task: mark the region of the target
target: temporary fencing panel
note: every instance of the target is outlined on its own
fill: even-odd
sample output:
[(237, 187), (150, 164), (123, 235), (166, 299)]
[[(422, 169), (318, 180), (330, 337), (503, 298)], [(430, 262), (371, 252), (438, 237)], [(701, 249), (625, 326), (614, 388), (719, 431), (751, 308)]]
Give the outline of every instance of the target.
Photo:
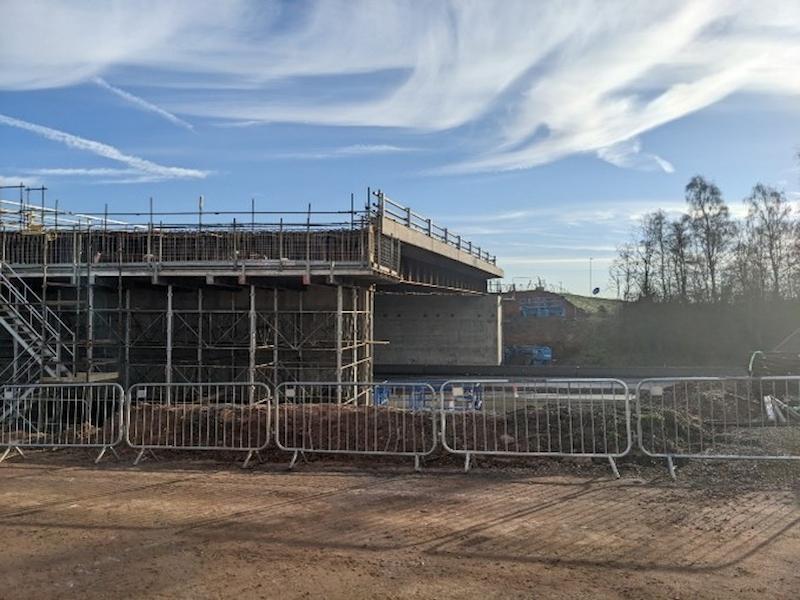
[(616, 475), (618, 474), (614, 459), (626, 455), (632, 447), (629, 393), (626, 383), (615, 379), (561, 379), (519, 383), (472, 380), (447, 381), (440, 388), (441, 435), (444, 447), (448, 452), (465, 455), (465, 470), (469, 470), (471, 455), (546, 456), (595, 457), (608, 459)]
[(107, 450), (112, 448), (122, 440), (124, 391), (120, 385), (109, 383), (89, 383), (85, 384), (50, 384), (4, 385), (0, 388), (0, 445), (6, 448), (0, 460), (4, 460), (13, 449), (19, 452), (24, 448), (53, 448), (66, 447), (101, 448), (96, 462), (100, 460)]
[(637, 426), (640, 449), (647, 455), (666, 458), (672, 477), (675, 477), (673, 458), (797, 460), (800, 456), (800, 377), (730, 378), (692, 378), (643, 379), (637, 386)]
[(246, 451), (245, 467), (253, 455), (269, 444), (271, 417), (270, 391), (264, 383), (149, 383), (134, 385), (129, 389), (126, 407), (126, 440), (129, 446), (140, 450), (134, 464), (138, 463), (146, 451), (156, 449)]
[(282, 383), (276, 390), (276, 441), (279, 448), (294, 452), (290, 467), (294, 465), (299, 454), (307, 452), (349, 454), (413, 456), (418, 469), (420, 457), (433, 453), (436, 446), (436, 416), (437, 394), (430, 385), (421, 383)]

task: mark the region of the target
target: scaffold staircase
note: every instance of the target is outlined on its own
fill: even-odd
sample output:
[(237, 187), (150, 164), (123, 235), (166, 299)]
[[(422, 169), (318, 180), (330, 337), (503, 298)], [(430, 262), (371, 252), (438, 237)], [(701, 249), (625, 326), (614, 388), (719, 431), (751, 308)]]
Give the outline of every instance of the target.
[(73, 350), (67, 345), (74, 340), (74, 334), (52, 310), (43, 302), (41, 297), (8, 265), (4, 264), (0, 268), (0, 325), (11, 335), (15, 346), (13, 359), (0, 374), (0, 384), (12, 386), (3, 388), (2, 407), (0, 411), (0, 424), (17, 419), (27, 420), (28, 404), (29, 397), (33, 395), (35, 387), (23, 387), (41, 382), (46, 377), (56, 381), (73, 376), (69, 366), (74, 364)]
[(0, 266), (0, 324), (11, 336), (17, 347), (14, 359), (0, 374), (0, 383), (26, 384), (37, 383), (44, 378), (55, 380), (69, 379), (75, 375), (74, 370), (75, 360), (73, 348), (75, 334), (26, 282), (6, 263)]

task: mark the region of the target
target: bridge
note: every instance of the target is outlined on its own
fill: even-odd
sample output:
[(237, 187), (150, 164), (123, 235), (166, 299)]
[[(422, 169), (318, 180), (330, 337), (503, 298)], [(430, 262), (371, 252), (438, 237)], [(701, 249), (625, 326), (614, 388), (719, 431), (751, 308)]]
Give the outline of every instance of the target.
[(324, 212), (296, 211), (203, 212), (202, 203), (197, 212), (81, 213), (19, 201), (2, 200), (0, 218), (2, 273), (0, 280), (0, 379), (17, 383), (44, 381), (118, 381), (126, 386), (139, 382), (260, 381), (275, 385), (283, 381), (371, 381), (374, 362), (461, 361), (470, 364), (498, 364), (500, 351), (498, 298), (487, 295), (487, 280), (503, 276), (494, 256), (469, 240), (377, 192), (369, 192), (365, 208)]

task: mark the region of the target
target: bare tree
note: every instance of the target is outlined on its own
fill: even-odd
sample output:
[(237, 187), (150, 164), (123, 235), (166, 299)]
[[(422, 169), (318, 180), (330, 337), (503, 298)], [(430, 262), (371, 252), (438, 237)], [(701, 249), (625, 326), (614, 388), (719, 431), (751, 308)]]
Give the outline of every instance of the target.
[(756, 244), (763, 254), (770, 278), (773, 297), (780, 297), (782, 289), (782, 281), (789, 273), (793, 226), (791, 218), (792, 212), (791, 206), (782, 192), (774, 188), (758, 183), (753, 189), (752, 193), (745, 201), (748, 207), (746, 225), (752, 236), (751, 243)]
[(635, 246), (636, 269), (637, 281), (640, 297), (651, 298), (655, 295), (653, 280), (654, 263), (656, 259), (657, 246), (656, 237), (654, 226), (654, 214), (646, 214), (642, 219), (639, 228), (639, 237), (638, 242)]
[(668, 301), (672, 296), (671, 281), (668, 271), (668, 264), (669, 260), (667, 247), (669, 231), (668, 230), (669, 225), (666, 213), (661, 209), (651, 215), (650, 229), (653, 236), (656, 253), (656, 259), (659, 278), (659, 283), (661, 298)]
[(729, 286), (734, 294), (738, 294), (744, 298), (763, 297), (765, 288), (764, 281), (765, 270), (761, 246), (754, 240), (754, 233), (751, 227), (746, 225), (740, 229), (738, 235), (732, 246), (731, 259), (728, 269)]
[(635, 257), (636, 251), (633, 244), (628, 243), (618, 247), (618, 256), (613, 262), (610, 268), (610, 275), (615, 284), (617, 292), (617, 297), (626, 300), (633, 300), (633, 288), (636, 270), (635, 265)]
[(789, 283), (789, 294), (793, 297), (800, 298), (800, 219), (796, 219), (793, 228), (793, 239), (790, 246), (790, 256)]
[(784, 193), (770, 186), (757, 184), (745, 201), (748, 210), (746, 219), (734, 221), (718, 187), (700, 176), (694, 176), (685, 188), (688, 212), (671, 221), (661, 209), (643, 216), (630, 241), (618, 249), (618, 257), (609, 271), (617, 286), (618, 294), (626, 299), (648, 298), (666, 301), (677, 299), (683, 302), (718, 302), (723, 299), (772, 297), (777, 299), (800, 298), (800, 223)]
[(700, 253), (706, 278), (706, 297), (713, 302), (719, 300), (719, 272), (723, 254), (733, 238), (736, 228), (718, 187), (700, 176), (694, 176), (686, 187), (686, 200), (689, 206), (689, 214), (692, 231)]
[(690, 217), (685, 214), (670, 222), (666, 242), (667, 250), (669, 257), (668, 261), (671, 267), (673, 279), (678, 297), (683, 301), (688, 300), (689, 265), (691, 258), (691, 240)]

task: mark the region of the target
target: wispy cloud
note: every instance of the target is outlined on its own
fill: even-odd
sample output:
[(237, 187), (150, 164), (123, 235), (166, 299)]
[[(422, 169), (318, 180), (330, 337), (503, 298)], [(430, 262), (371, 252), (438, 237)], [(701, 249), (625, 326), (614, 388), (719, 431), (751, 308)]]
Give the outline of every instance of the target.
[(83, 179), (93, 185), (124, 184), (134, 184), (164, 181), (165, 177), (160, 175), (144, 174), (141, 170), (130, 168), (39, 168), (22, 170), (25, 174), (43, 177), (49, 180), (65, 178), (72, 178)]
[(493, 235), (524, 231), (528, 225), (543, 221), (549, 225), (556, 224), (570, 226), (590, 226), (614, 224), (627, 228), (639, 221), (645, 214), (661, 210), (674, 217), (687, 210), (683, 199), (659, 199), (608, 200), (597, 206), (578, 202), (560, 201), (539, 199), (530, 201), (534, 208), (524, 209), (514, 209), (503, 211), (448, 217), (447, 221), (452, 227), (463, 231), (477, 223), (489, 225), (481, 227)]
[[(35, 187), (41, 185), (40, 179), (26, 175), (0, 175), (0, 186), (12, 186), (16, 187), (21, 184), (28, 187)], [(8, 197), (8, 193), (4, 194)]]
[[(279, 123), (402, 128), (416, 132), (439, 132), (466, 126), (481, 140), (456, 164), (440, 165), (440, 174), (525, 169), (577, 154), (591, 155), (621, 167), (672, 172), (670, 159), (645, 151), (637, 136), (710, 106), (739, 91), (793, 97), (800, 93), (800, 4), (791, 2), (682, 1), (625, 3), (579, 0), (569, 4), (506, 0), (498, 2), (434, 2), (323, 0), (297, 5), (240, 0), (225, 2), (152, 2), (145, 11), (138, 3), (121, 3), (101, 14), (92, 2), (5, 2), (0, 12), (6, 22), (26, 23), (26, 28), (10, 28), (0, 39), (0, 89), (48, 88), (89, 81), (113, 70), (115, 83), (125, 85), (146, 74), (148, 84), (161, 87), (159, 111), (224, 120), (229, 124)], [(29, 44), (31, 39), (48, 39), (48, 44)]]
[(194, 126), (170, 112), (144, 99), (112, 85), (100, 77), (95, 77), (92, 82), (121, 98), (127, 102), (143, 111), (155, 114), (164, 119), (176, 125), (192, 131), (194, 130)]
[(162, 179), (202, 179), (208, 176), (208, 171), (178, 167), (164, 166), (142, 158), (126, 154), (114, 147), (97, 141), (87, 139), (54, 129), (0, 114), (0, 124), (28, 131), (46, 139), (60, 143), (72, 148), (88, 152), (104, 158), (125, 164), (143, 176)]
[(97, 168), (40, 168), (24, 170), (29, 173), (36, 175), (47, 176), (72, 177), (85, 177), (108, 176), (126, 176), (141, 173), (136, 169)]
[(452, 215), (443, 215), (439, 218), (443, 220), (449, 218), (450, 222), (463, 223), (482, 223), (513, 222), (517, 222), (552, 212), (545, 209), (518, 209), (520, 210), (497, 211), (498, 212), (459, 216), (454, 219)]
[(666, 173), (674, 173), (674, 167), (671, 163), (660, 157), (654, 154), (642, 152), (641, 147), (641, 141), (637, 138), (633, 138), (597, 150), (597, 156), (601, 159), (613, 165), (624, 168), (631, 168), (646, 171), (660, 170)]
[(418, 148), (380, 144), (376, 145), (360, 144), (316, 151), (289, 153), (283, 153), (271, 155), (270, 158), (295, 159), (301, 159), (299, 160), (311, 159), (315, 160), (320, 159), (345, 158), (349, 157), (392, 154), (406, 153), (418, 151)]
[[(541, 258), (526, 256), (502, 256), (502, 264), (520, 266), (528, 265), (532, 266), (541, 265), (578, 264), (588, 264), (589, 257), (563, 257)], [(596, 257), (592, 259), (592, 263), (608, 264), (613, 263), (614, 257)]]
[(401, 147), (392, 145), (380, 144), (376, 145), (362, 144), (358, 144), (337, 148), (333, 153), (344, 156), (358, 156), (368, 154), (389, 154), (413, 152), (419, 149), (408, 147)]

